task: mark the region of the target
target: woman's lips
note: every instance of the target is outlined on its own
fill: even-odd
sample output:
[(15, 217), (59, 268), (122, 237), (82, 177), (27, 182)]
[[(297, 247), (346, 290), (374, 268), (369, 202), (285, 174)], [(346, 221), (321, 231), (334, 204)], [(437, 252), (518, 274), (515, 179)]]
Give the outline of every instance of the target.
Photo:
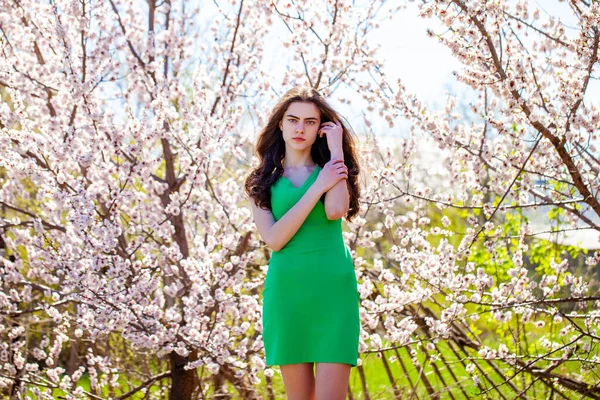
[(293, 140), (298, 141), (303, 141), (306, 139), (300, 138), (293, 138)]

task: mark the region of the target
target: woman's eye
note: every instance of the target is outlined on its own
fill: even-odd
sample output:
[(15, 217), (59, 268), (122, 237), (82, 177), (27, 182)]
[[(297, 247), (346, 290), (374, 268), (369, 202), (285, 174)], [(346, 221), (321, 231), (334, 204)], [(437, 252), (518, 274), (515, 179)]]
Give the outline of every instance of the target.
[(314, 121), (307, 121), (307, 124), (312, 125), (314, 124)]
[(295, 123), (295, 120), (290, 118), (289, 120), (288, 118), (288, 121), (293, 123), (294, 121)]

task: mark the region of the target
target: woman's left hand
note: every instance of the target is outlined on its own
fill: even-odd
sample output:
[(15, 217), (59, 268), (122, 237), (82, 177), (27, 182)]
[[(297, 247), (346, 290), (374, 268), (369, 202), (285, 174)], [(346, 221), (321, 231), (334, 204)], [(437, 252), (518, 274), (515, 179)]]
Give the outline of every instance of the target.
[(343, 130), (342, 126), (340, 122), (336, 120), (335, 122), (326, 122), (321, 125), (318, 134), (321, 138), (324, 134), (326, 136), (328, 147), (331, 153), (337, 153), (342, 151), (342, 146)]

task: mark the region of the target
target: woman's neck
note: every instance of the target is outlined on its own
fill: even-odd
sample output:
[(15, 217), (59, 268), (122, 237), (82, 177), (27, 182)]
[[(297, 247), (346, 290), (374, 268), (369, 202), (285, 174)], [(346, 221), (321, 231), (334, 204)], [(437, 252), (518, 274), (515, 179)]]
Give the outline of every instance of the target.
[(316, 165), (313, 160), (310, 157), (306, 159), (292, 160), (287, 159), (289, 160), (283, 159), (282, 164), (284, 169), (304, 169), (312, 167)]

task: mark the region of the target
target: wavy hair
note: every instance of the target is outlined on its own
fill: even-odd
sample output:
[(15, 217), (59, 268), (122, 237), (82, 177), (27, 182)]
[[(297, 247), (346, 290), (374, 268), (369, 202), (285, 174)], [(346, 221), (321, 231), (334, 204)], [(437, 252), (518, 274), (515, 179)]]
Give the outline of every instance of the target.
[[(272, 210), (271, 203), (270, 188), (283, 174), (282, 160), (285, 155), (285, 142), (279, 124), (290, 104), (294, 102), (311, 102), (319, 109), (321, 123), (338, 120), (341, 124), (343, 129), (342, 147), (344, 156), (344, 162), (348, 169), (349, 197), (349, 208), (345, 216), (350, 222), (359, 210), (360, 186), (358, 180), (360, 169), (353, 132), (350, 127), (316, 90), (309, 87), (294, 87), (285, 93), (273, 109), (264, 128), (260, 131), (257, 141), (255, 153), (260, 161), (259, 165), (249, 173), (245, 181), (245, 190), (248, 196), (253, 199), (258, 206), (264, 209)], [(318, 135), (310, 150), (314, 162), (322, 168), (331, 158), (331, 154), (328, 148), (326, 135), (322, 137)], [(325, 193), (319, 199), (324, 203)]]

